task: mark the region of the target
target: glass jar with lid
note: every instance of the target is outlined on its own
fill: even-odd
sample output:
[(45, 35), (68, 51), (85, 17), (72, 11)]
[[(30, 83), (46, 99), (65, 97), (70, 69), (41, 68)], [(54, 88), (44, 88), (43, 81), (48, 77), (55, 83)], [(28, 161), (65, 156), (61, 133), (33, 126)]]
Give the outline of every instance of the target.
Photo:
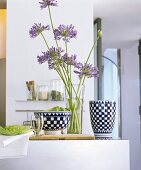
[(48, 95), (49, 97), (48, 92), (48, 86), (46, 85), (39, 85), (38, 88), (38, 93), (37, 91), (38, 95), (37, 93), (38, 99), (39, 100), (48, 100)]
[(63, 101), (64, 99), (64, 86), (62, 80), (58, 79), (52, 79), (50, 83), (51, 90), (50, 93), (50, 99), (53, 101)]

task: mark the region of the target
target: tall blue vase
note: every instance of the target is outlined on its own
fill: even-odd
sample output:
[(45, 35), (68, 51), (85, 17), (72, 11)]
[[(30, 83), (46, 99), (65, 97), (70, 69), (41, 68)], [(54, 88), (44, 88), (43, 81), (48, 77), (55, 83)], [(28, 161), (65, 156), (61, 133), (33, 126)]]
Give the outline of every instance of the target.
[(115, 122), (116, 108), (116, 102), (112, 101), (107, 101), (99, 100), (97, 101), (91, 101), (89, 102), (90, 114), (91, 123), (94, 134), (96, 139), (112, 139), (112, 133), (114, 126)]

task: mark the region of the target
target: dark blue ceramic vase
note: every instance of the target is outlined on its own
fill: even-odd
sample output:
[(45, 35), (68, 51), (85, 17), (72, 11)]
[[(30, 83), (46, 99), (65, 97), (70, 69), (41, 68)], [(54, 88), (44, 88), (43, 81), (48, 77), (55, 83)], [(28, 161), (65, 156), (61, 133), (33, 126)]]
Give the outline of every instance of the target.
[(112, 101), (105, 101), (99, 100), (97, 101), (91, 101), (89, 102), (90, 112), (90, 116), (92, 128), (96, 139), (112, 139), (112, 133), (114, 126), (115, 122), (116, 108), (116, 102)]

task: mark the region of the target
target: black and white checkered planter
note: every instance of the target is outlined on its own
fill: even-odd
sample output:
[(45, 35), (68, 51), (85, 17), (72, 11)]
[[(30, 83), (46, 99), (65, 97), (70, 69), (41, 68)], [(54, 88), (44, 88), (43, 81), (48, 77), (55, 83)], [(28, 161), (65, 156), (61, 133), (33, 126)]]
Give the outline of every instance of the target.
[(110, 101), (104, 101), (101, 100), (97, 101), (91, 101), (89, 102), (90, 112), (91, 123), (94, 134), (97, 140), (98, 139), (112, 139), (112, 133), (114, 126), (115, 122), (116, 106), (116, 102)]
[(68, 125), (70, 121), (71, 112), (63, 111), (55, 111), (47, 112), (41, 111), (43, 112), (35, 112), (34, 115), (37, 116), (41, 116), (42, 114), (44, 122), (43, 129), (45, 132), (46, 133), (47, 131), (47, 134), (60, 134), (63, 129), (67, 128)]

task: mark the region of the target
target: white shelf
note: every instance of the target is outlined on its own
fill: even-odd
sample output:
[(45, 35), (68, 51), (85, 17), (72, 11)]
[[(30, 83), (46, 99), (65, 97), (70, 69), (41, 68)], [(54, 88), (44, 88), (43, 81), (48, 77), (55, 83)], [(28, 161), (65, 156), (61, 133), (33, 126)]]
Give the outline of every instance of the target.
[(24, 110), (16, 110), (16, 112), (40, 112), (44, 110), (26, 110), (22, 109)]
[(16, 100), (16, 102), (60, 102), (58, 103), (63, 102), (65, 102), (65, 100), (61, 101), (57, 101), (47, 100)]
[(19, 99), (21, 100), (16, 100), (15, 103), (15, 111), (18, 112), (26, 112), (24, 113), (31, 112), (39, 112), (45, 110), (47, 110), (53, 107), (58, 106), (62, 107), (66, 107), (66, 102), (64, 101), (50, 101), (52, 100), (45, 101), (40, 101), (42, 100), (37, 101), (23, 100)]

